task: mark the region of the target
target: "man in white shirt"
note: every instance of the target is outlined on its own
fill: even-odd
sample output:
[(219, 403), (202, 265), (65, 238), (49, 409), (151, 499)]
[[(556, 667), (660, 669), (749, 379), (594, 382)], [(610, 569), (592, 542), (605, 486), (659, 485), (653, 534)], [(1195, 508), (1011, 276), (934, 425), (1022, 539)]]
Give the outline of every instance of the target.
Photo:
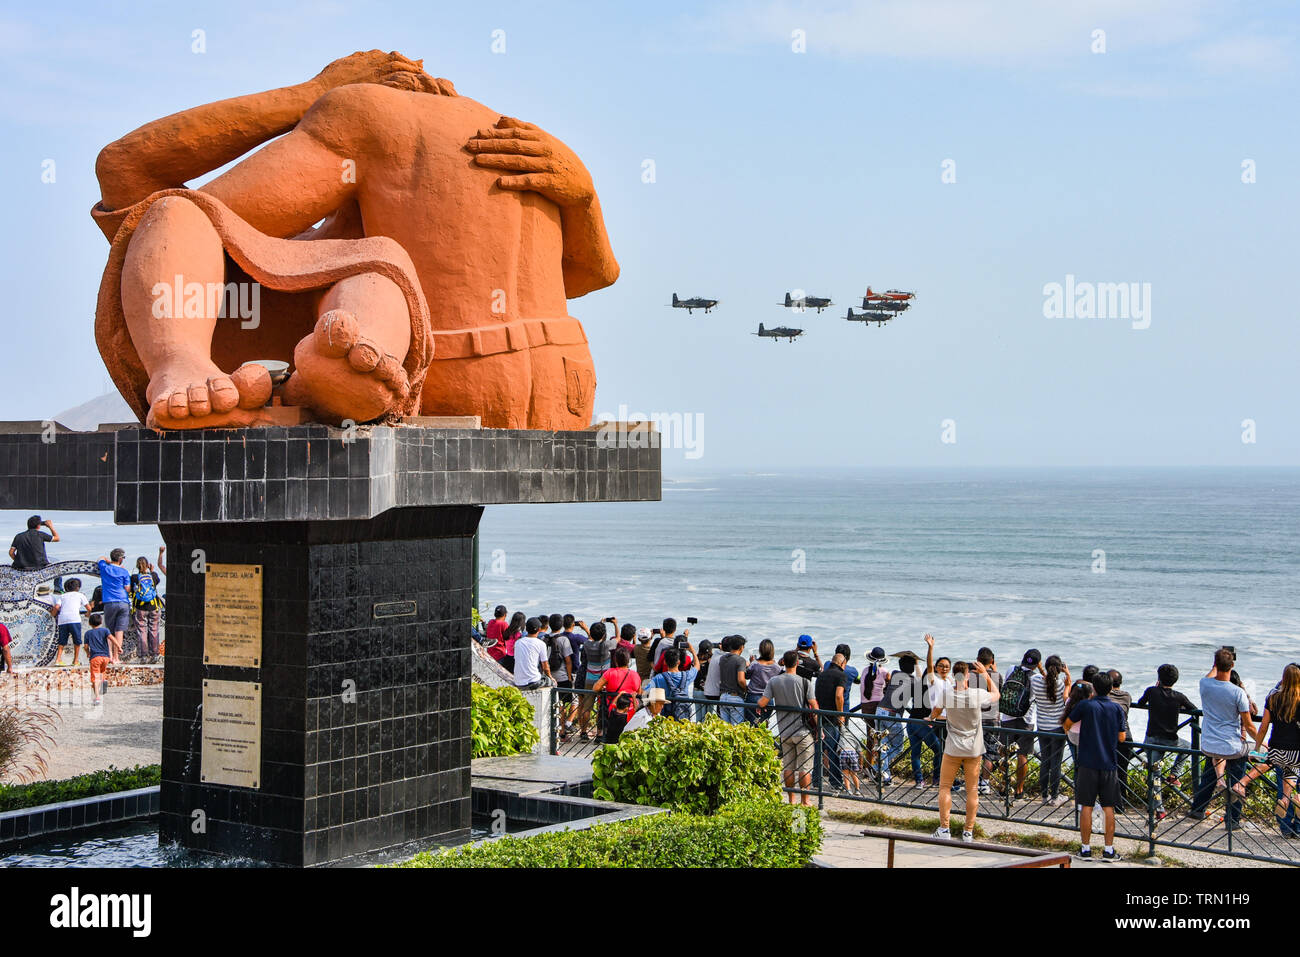
[(544, 686), (543, 675), (550, 680), (550, 671), (548, 661), (549, 654), (546, 643), (538, 637), (542, 627), (538, 618), (534, 617), (528, 619), (525, 625), (526, 634), (515, 642), (514, 677), (515, 685), (522, 690), (532, 690)]
[(64, 593), (58, 597), (50, 611), (56, 618), (58, 635), (55, 667), (63, 666), (61, 660), (65, 642), (71, 642), (74, 647), (74, 656), (71, 666), (77, 667), (82, 643), (82, 613), (89, 603), (79, 590), (81, 584), (80, 580), (74, 578), (67, 581)]
[(666, 703), (666, 693), (662, 687), (651, 687), (642, 699), (643, 707), (636, 712), (624, 728), (623, 735), (643, 728), (660, 715)]

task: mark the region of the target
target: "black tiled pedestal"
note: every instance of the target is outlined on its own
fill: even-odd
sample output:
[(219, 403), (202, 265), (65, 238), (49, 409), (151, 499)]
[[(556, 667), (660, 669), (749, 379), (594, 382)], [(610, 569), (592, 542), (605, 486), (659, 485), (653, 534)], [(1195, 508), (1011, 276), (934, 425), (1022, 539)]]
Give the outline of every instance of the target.
[[(458, 841), (468, 836), (470, 754), (468, 637), (473, 538), (482, 508), (464, 507), (396, 509), (366, 521), (163, 525), (168, 551), (168, 618), (161, 788), (161, 835), (188, 847), (294, 865), (312, 865), (420, 840)], [(259, 789), (201, 784), (201, 686), (205, 678), (258, 682), (261, 688), (262, 776)], [(208, 562), (262, 565), (264, 574), (262, 656), (259, 668), (204, 666), (204, 580), (188, 556), (202, 548)], [(399, 617), (381, 617), (394, 610), (415, 612)]]
[[(660, 450), (655, 444), (610, 440), (596, 431), (560, 432), (431, 428), (417, 425), (373, 426), (349, 432), (320, 425), (160, 433), (128, 427), (111, 433), (57, 433), (52, 444), (28, 423), (0, 431), (0, 503), (12, 508), (113, 510), (117, 524), (159, 524), (168, 547), (167, 616), (162, 754), (161, 835), (186, 847), (298, 866), (322, 864), (410, 843), (453, 843), (468, 836), (470, 807), (470, 613), (474, 538), (484, 505), (502, 503), (656, 501), (661, 497)], [(262, 565), (262, 658), (251, 668), (204, 664), (204, 575), (194, 570), (195, 549), (207, 563)], [(261, 693), (261, 758), (256, 788), (202, 781), (203, 681), (254, 682)]]

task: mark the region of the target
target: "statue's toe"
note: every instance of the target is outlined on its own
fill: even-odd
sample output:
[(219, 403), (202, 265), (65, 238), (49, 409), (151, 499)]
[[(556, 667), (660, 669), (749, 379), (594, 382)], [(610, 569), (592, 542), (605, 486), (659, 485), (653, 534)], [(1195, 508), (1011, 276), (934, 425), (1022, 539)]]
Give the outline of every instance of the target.
[(237, 403), (240, 408), (247, 410), (257, 409), (266, 405), (270, 400), (273, 388), (270, 374), (266, 367), (260, 364), (251, 362), (241, 366), (230, 376), (230, 380), (238, 395)]
[(320, 316), (314, 329), (317, 350), (323, 355), (333, 358), (343, 358), (361, 339), (359, 323), (353, 314), (345, 310), (333, 309), (327, 311)]
[(369, 340), (360, 340), (348, 351), (348, 360), (352, 368), (360, 372), (369, 372), (375, 369), (384, 357), (382, 350), (373, 342)]
[(190, 413), (189, 405), (186, 391), (175, 391), (170, 394), (166, 401), (166, 415), (171, 418), (175, 419), (179, 419), (188, 417)]
[(407, 378), (402, 365), (397, 358), (391, 355), (385, 355), (376, 365), (374, 371), (375, 376), (399, 393), (404, 394), (407, 386)]
[(211, 413), (212, 409), (210, 397), (207, 385), (190, 385), (186, 392), (189, 414), (195, 417), (203, 417)]
[(225, 375), (208, 378), (207, 388), (210, 399), (211, 409), (213, 413), (222, 413), (230, 411), (238, 405), (240, 397), (240, 392), (231, 378)]

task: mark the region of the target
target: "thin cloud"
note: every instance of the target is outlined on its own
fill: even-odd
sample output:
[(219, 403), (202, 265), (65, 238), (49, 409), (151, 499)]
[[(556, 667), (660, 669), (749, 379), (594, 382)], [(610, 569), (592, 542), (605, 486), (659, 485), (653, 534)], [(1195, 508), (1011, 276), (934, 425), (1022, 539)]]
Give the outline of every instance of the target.
[(1193, 51), (1192, 58), (1208, 72), (1218, 75), (1239, 73), (1280, 74), (1289, 71), (1292, 61), (1293, 40), (1288, 37), (1238, 36), (1210, 42)]
[[(1133, 57), (1143, 57), (1145, 65), (1163, 70), (1173, 67), (1218, 74), (1279, 73), (1291, 68), (1291, 40), (1261, 34), (1243, 26), (1231, 5), (1215, 5), (1199, 0), (1103, 0), (1045, 3), (1040, 0), (850, 0), (829, 6), (796, 0), (772, 0), (758, 7), (728, 3), (685, 23), (688, 30), (716, 47), (741, 51), (766, 46), (790, 48), (796, 30), (803, 31), (808, 53), (850, 59), (885, 59), (927, 62), (956, 66), (1053, 69), (1084, 65), (1093, 55), (1094, 30), (1105, 31), (1106, 54), (1133, 68)], [(1170, 87), (1140, 79), (1116, 79), (1110, 82), (1074, 84), (1076, 89), (1096, 88), (1102, 95), (1164, 95)]]

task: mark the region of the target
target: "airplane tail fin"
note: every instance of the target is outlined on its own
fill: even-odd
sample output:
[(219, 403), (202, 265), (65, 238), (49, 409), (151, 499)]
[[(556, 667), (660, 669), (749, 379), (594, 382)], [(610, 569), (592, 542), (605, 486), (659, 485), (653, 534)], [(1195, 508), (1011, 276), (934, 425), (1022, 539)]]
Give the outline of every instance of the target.
[(760, 322), (759, 327), (759, 333), (761, 334), (765, 331), (764, 324)]
[(784, 306), (789, 307), (793, 305), (791, 296), (788, 291), (785, 295)]
[(672, 303), (674, 306), (678, 305), (679, 301), (678, 295), (674, 291), (672, 298)]

